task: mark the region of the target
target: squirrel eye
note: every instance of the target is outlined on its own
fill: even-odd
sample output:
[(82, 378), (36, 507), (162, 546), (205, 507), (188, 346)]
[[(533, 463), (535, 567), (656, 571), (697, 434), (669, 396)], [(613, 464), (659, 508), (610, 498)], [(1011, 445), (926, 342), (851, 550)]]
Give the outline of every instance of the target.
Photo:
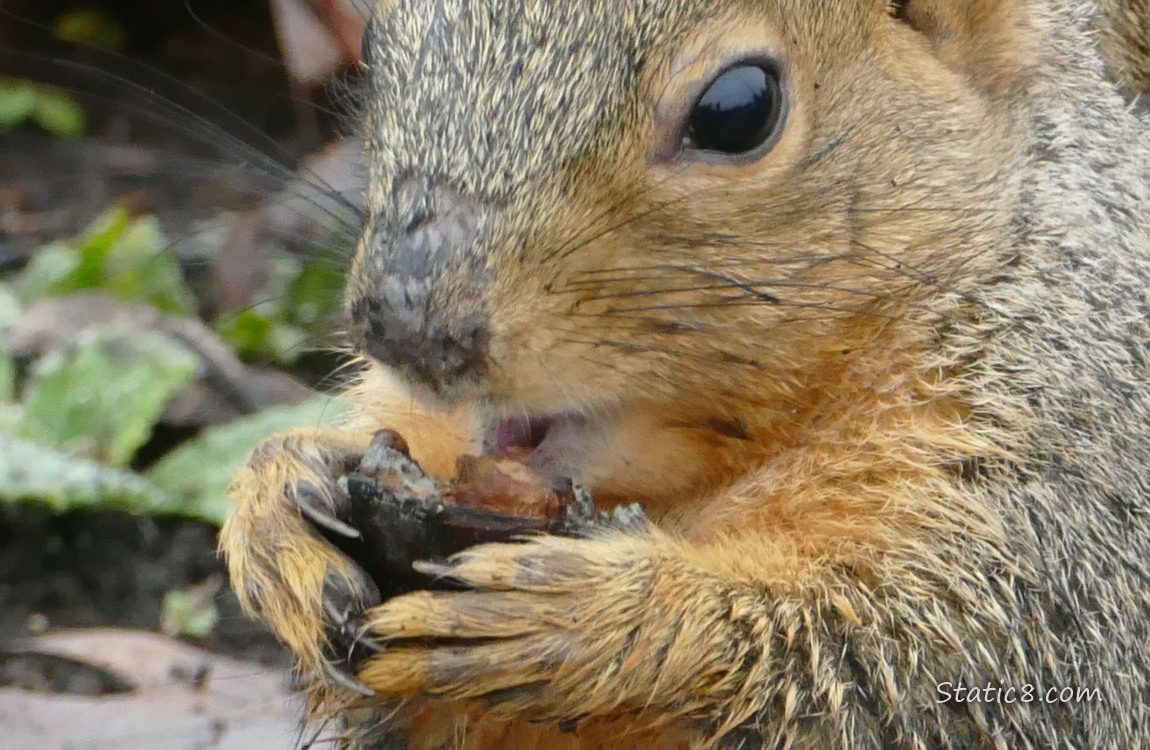
[(756, 64), (742, 64), (728, 69), (716, 78), (697, 101), (690, 116), (683, 144), (684, 149), (716, 152), (729, 155), (739, 155), (752, 151), (773, 138), (780, 129), (783, 120), (784, 106), (782, 88), (778, 75), (768, 67)]

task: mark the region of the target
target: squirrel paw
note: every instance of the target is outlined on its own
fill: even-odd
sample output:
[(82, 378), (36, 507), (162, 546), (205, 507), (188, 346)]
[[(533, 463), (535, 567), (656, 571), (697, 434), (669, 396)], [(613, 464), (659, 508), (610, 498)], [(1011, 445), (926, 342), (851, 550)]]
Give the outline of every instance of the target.
[(338, 431), (293, 432), (264, 442), (236, 478), (231, 492), (238, 505), (220, 533), (236, 593), (247, 610), (266, 620), (299, 660), (321, 694), (334, 687), (384, 699), (426, 696), (485, 700), (492, 710), (566, 719), (579, 715), (593, 701), (612, 700), (607, 690), (586, 691), (625, 660), (653, 573), (645, 515), (636, 507), (619, 508), (591, 522), (558, 524), (578, 538), (543, 535), (511, 543), (483, 543), (486, 533), (510, 540), (515, 533), (499, 526), (436, 526), (440, 490), (410, 458), (401, 438), (383, 430), (368, 445)]
[(416, 562), (420, 572), (463, 588), (456, 591), (419, 591), (398, 596), (362, 613), (363, 636), (373, 644), (374, 653), (357, 667), (357, 678), (381, 696), (400, 698), (423, 696), (454, 700), (481, 700), (488, 713), (528, 714), (537, 719), (571, 721), (635, 697), (624, 693), (627, 685), (643, 684), (626, 673), (650, 667), (628, 658), (637, 642), (650, 637), (642, 626), (645, 603), (657, 576), (646, 537), (614, 532), (596, 538), (576, 539), (545, 536), (522, 542), (476, 546), (438, 563)]
[(354, 634), (361, 628), (355, 614), (382, 601), (377, 586), (351, 557), (360, 534), (350, 523), (350, 504), (346, 489), (338, 479), (359, 464), (367, 440), (333, 430), (289, 432), (263, 442), (234, 480), (230, 493), (236, 505), (220, 532), (220, 549), (226, 557), (234, 590), (247, 611), (264, 619), (315, 679), (364, 694), (372, 692), (355, 682), (343, 667), (354, 652), (343, 652), (348, 638), (330, 639), (329, 634)]

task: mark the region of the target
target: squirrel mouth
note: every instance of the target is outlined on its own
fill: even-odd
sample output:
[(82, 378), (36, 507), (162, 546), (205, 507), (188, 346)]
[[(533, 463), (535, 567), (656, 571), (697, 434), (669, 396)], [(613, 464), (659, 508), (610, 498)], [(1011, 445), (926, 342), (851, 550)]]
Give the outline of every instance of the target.
[(496, 421), (486, 431), (483, 450), (486, 454), (505, 456), (519, 460), (532, 467), (563, 475), (578, 464), (587, 447), (587, 438), (592, 427), (585, 417), (572, 414), (557, 414), (524, 418), (509, 418)]
[(498, 421), (488, 432), (485, 442), (485, 452), (499, 454), (527, 453), (536, 449), (543, 443), (557, 418), (553, 416), (521, 419), (506, 419)]

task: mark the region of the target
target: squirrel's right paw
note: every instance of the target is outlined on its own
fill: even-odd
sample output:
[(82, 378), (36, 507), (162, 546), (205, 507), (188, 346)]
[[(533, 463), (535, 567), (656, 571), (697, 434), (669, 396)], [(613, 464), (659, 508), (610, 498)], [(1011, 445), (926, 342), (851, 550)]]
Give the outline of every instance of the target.
[(235, 507), (220, 531), (220, 548), (226, 558), (233, 587), (246, 611), (265, 620), (314, 677), (360, 692), (366, 691), (334, 664), (345, 662), (347, 654), (334, 654), (327, 634), (357, 628), (353, 615), (379, 603), (381, 595), (369, 576), (341, 550), (357, 543), (359, 534), (349, 523), (350, 504), (346, 493), (337, 480), (359, 464), (368, 439), (333, 430), (287, 432), (263, 442), (253, 453), (247, 465), (235, 476), (230, 492)]

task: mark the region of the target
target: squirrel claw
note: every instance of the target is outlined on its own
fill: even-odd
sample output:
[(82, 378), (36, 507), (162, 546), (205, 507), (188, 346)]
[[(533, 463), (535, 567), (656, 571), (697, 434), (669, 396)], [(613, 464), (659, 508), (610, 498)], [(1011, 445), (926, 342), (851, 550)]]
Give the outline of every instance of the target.
[(328, 588), (325, 592), (323, 599), (323, 605), (325, 610), (330, 618), (332, 623), (339, 629), (341, 633), (347, 632), (347, 628), (355, 619), (352, 614), (353, 609), (349, 599), (341, 599), (341, 601), (336, 601), (332, 589)]
[(334, 533), (346, 538), (357, 539), (361, 537), (360, 532), (323, 509), (323, 505), (332, 505), (314, 485), (306, 481), (302, 481), (297, 484), (293, 493), (293, 498), (302, 515), (312, 523)]
[(350, 691), (357, 693), (366, 697), (372, 697), (376, 696), (376, 692), (362, 683), (355, 679), (349, 674), (332, 662), (327, 660), (321, 660), (320, 663), (325, 677), (333, 683)]
[(412, 568), (416, 571), (437, 580), (449, 580), (453, 581), (458, 580), (453, 577), (454, 570), (462, 561), (461, 557), (450, 558), (446, 561), (416, 560), (412, 562)]
[[(347, 675), (354, 674), (360, 664), (372, 653), (381, 651), (383, 646), (367, 636), (368, 631), (361, 616), (366, 609), (380, 603), (381, 599), (377, 589), (372, 585), (368, 585), (366, 599), (352, 595), (347, 589), (330, 580), (324, 587), (323, 606), (328, 618), (328, 631), (327, 638), (330, 653)], [(327, 663), (324, 670), (329, 673), (337, 668), (333, 663)]]

